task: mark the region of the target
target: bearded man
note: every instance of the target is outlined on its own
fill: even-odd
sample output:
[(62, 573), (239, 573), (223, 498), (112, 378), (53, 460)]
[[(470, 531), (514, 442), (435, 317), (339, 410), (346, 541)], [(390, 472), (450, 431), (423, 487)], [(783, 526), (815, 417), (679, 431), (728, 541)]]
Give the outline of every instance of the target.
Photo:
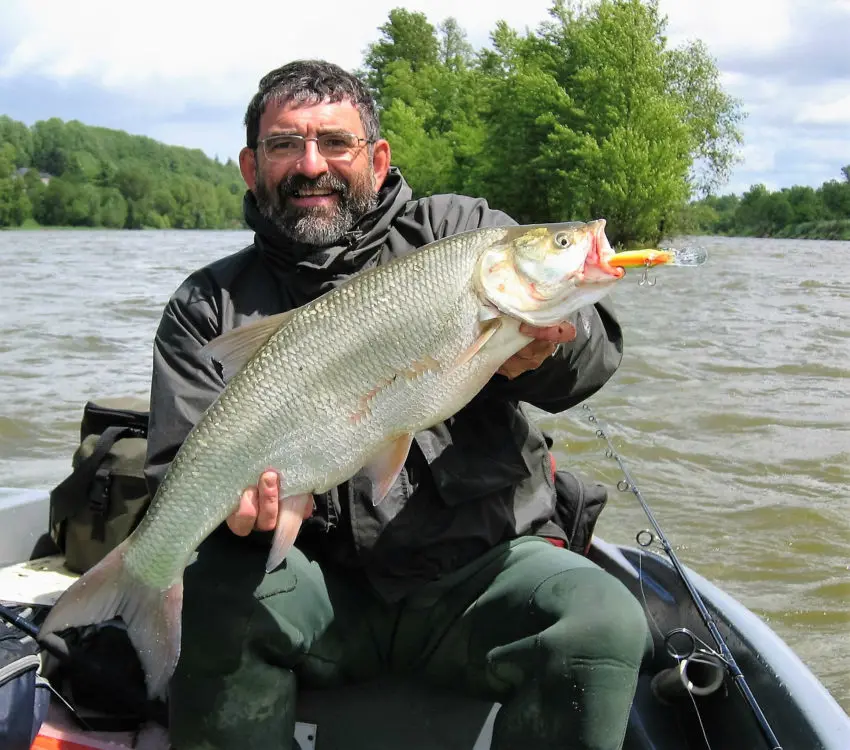
[[(555, 413), (570, 408), (598, 390), (616, 370), (622, 357), (622, 332), (607, 303), (596, 303), (558, 326), (524, 329), (535, 340), (508, 361), (470, 405), (444, 423), (416, 435), (403, 471), (379, 508), (375, 508), (367, 485), (353, 480), (319, 496), (284, 564), (266, 575), (264, 567), (286, 480), (271, 467), (233, 503), (237, 510), (199, 548), (197, 560), (186, 570), (181, 658), (170, 687), (170, 733), (175, 750), (202, 748), (292, 748), (297, 685), (319, 687), (359, 682), (391, 671), (500, 703), (492, 744), (493, 750), (559, 748), (610, 750), (621, 747), (648, 632), (642, 608), (624, 586), (584, 557), (563, 548), (568, 537), (556, 524), (554, 488), (547, 442), (521, 401)], [(190, 275), (167, 304), (155, 338), (147, 476), (152, 495), (189, 430), (225, 387), (220, 372), (200, 351), (207, 342), (238, 326), (303, 305), (362, 271), (454, 233), (516, 222), (481, 199), (453, 194), (416, 198), (391, 159), (390, 143), (381, 138), (375, 102), (357, 78), (323, 61), (296, 61), (264, 75), (245, 115), (247, 142), (239, 157), (246, 188), (244, 218), (255, 233), (253, 244)]]

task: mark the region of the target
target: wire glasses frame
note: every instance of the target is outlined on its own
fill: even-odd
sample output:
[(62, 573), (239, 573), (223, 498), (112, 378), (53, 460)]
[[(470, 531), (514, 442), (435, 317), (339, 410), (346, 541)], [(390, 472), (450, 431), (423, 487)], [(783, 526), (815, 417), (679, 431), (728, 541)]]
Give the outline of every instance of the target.
[(299, 157), (305, 152), (307, 141), (315, 141), (319, 152), (325, 159), (342, 159), (351, 156), (355, 150), (363, 144), (371, 144), (375, 142), (348, 132), (332, 132), (309, 138), (295, 134), (278, 134), (270, 135), (258, 141), (262, 146), (266, 158), (272, 161), (283, 161)]

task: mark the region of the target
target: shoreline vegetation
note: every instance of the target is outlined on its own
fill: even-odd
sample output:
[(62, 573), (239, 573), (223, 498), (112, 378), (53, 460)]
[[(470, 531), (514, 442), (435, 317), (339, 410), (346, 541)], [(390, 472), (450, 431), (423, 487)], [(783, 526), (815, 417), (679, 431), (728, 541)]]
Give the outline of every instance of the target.
[[(842, 169), (844, 181), (833, 180), (816, 189), (797, 186), (774, 192), (759, 184), (741, 196), (717, 196), (738, 159), (742, 105), (723, 90), (716, 63), (700, 40), (670, 47), (658, 0), (553, 0), (546, 23), (520, 32), (499, 21), (486, 47), (474, 49), (456, 20), (449, 18), (435, 26), (423, 14), (399, 8), (390, 11), (357, 71), (378, 101), (383, 133), (392, 143), (394, 160), (418, 196), (440, 193), (478, 194), (522, 223), (605, 217), (610, 242), (622, 247), (654, 243), (676, 233), (850, 239), (850, 165)], [(0, 228), (243, 229), (242, 198), (245, 188), (236, 162), (208, 158), (201, 150), (164, 145), (149, 138), (56, 118), (28, 125), (0, 115)]]
[(850, 164), (840, 169), (843, 180), (829, 180), (817, 188), (798, 186), (771, 191), (761, 184), (753, 186), (740, 197), (735, 195), (711, 196), (689, 203), (684, 210), (681, 223), (687, 233), (774, 238), (781, 239), (817, 239), (850, 241)]
[[(710, 231), (700, 228), (689, 228), (685, 225), (665, 237), (679, 236), (708, 237), (786, 239), (833, 241), (850, 241), (850, 219), (833, 221), (808, 222), (784, 228), (777, 233), (761, 234), (730, 231)], [(31, 232), (46, 231), (128, 231), (124, 228), (113, 228), (102, 226), (42, 225), (32, 220), (27, 220), (24, 224), (17, 226), (0, 226), (0, 232), (17, 231)], [(247, 230), (247, 226), (243, 225), (219, 228), (209, 228), (193, 231), (232, 231)], [(139, 230), (152, 231), (165, 231), (160, 227), (140, 227)]]

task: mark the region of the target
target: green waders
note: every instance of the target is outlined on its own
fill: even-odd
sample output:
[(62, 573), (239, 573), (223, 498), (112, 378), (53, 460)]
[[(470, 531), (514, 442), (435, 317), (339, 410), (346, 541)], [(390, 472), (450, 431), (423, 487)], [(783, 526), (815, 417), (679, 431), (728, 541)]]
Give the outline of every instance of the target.
[(207, 540), (185, 575), (182, 655), (171, 687), (171, 740), (175, 750), (238, 749), (290, 750), (294, 731), (296, 682), (316, 688), (360, 681), (389, 672), (408, 672), (427, 682), (502, 703), (494, 729), (493, 750), (539, 749), (614, 750), (621, 746), (648, 634), (642, 607), (621, 583), (586, 559), (531, 536), (501, 545), (447, 577), (426, 585), (399, 603), (389, 604), (378, 598), (358, 574), (333, 568), (323, 570), (294, 548), (282, 567), (264, 576), (265, 547), (247, 543), (223, 528)]

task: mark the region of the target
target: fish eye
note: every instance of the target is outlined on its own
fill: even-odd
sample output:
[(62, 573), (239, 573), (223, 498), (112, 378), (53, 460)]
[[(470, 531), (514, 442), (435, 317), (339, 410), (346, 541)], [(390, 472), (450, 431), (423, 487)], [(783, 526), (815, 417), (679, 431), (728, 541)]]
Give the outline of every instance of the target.
[(568, 247), (571, 244), (569, 234), (563, 231), (559, 232), (555, 236), (555, 242), (559, 247), (564, 248)]

